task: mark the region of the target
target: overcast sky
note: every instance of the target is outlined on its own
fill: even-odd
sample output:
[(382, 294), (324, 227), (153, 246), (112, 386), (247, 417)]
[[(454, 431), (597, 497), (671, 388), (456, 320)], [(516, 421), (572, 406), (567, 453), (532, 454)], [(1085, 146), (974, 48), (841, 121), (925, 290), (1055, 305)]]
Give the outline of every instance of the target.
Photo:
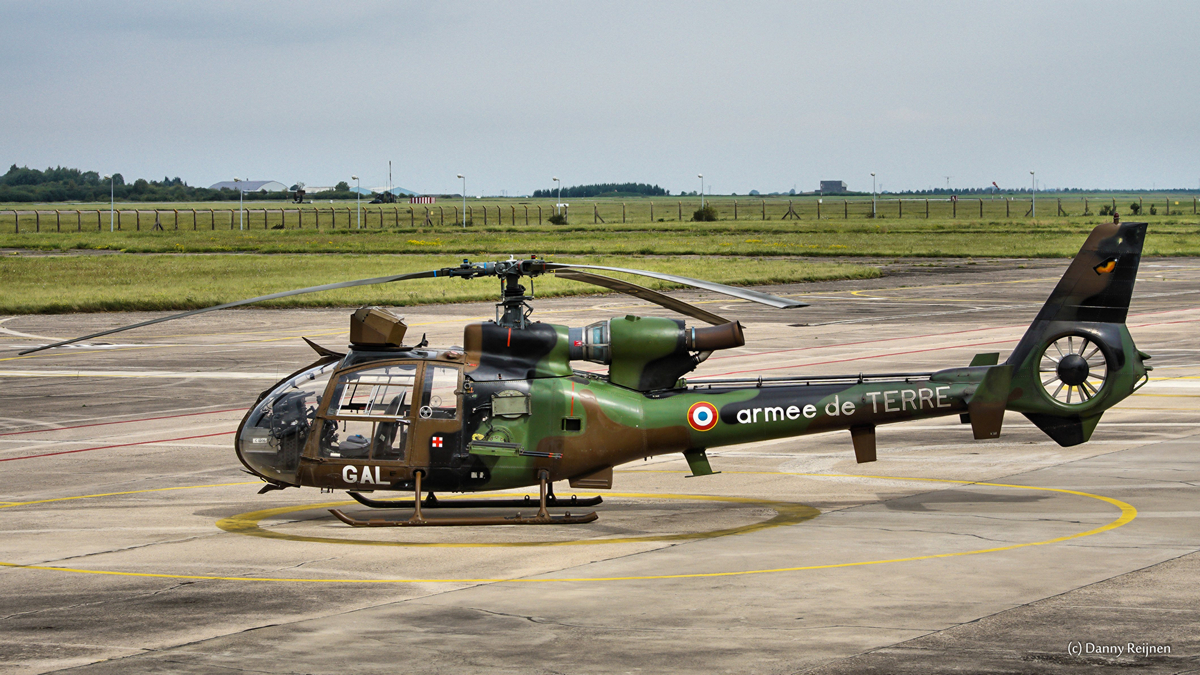
[(715, 193), (816, 189), (819, 179), (845, 180), (853, 190), (870, 190), (872, 171), (886, 190), (952, 187), (1027, 187), (1033, 169), (1041, 187), (1200, 187), (1200, 3), (1194, 2), (821, 2), (335, 2), (0, 2), (0, 162), (40, 168), (60, 165), (155, 179), (178, 176), (199, 187), (236, 176), (327, 186), (358, 173), (364, 186), (384, 185), (391, 159), (395, 184), (421, 192), (459, 192), (463, 172), (469, 194), (526, 194), (560, 176), (565, 184), (646, 181), (674, 191), (699, 189), (699, 172)]

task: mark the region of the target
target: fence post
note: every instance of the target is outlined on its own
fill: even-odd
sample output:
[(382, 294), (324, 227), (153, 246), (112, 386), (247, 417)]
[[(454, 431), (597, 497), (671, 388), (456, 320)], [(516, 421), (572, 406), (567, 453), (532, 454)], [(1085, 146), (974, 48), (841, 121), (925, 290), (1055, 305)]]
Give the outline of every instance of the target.
[(734, 216), (734, 221), (738, 220), (738, 205), (737, 200), (734, 200), (733, 204)]
[(542, 208), (539, 204), (538, 207), (538, 224), (541, 225), (542, 223)]
[(80, 232), (82, 231), (82, 215), (80, 210), (76, 210), (77, 218), (77, 231)]
[(482, 206), (483, 216), (483, 223), (486, 228), (488, 225), (488, 210), (486, 206)]
[[(122, 230), (122, 225), (123, 215), (122, 211), (116, 211), (117, 219), (117, 230), (120, 231)], [(111, 228), (111, 222), (110, 225)]]
[(40, 233), (40, 211), (35, 210), (35, 232)]
[(902, 218), (903, 216), (903, 210), (902, 199), (898, 198), (897, 200), (898, 206), (898, 218)]
[(515, 205), (510, 205), (511, 213), (511, 224), (514, 228), (516, 225), (516, 220)]
[(762, 220), (764, 221), (766, 220), (765, 211), (765, 200), (761, 200), (762, 216)]
[(1056, 215), (1063, 216), (1064, 212), (1061, 206), (1061, 198), (1057, 198), (1057, 208), (1058, 214)]
[(1193, 214), (1196, 215), (1197, 213), (1197, 206), (1198, 198), (1194, 198), (1193, 201)]
[(626, 204), (622, 202), (622, 223), (624, 224), (626, 221)]
[(599, 216), (598, 215), (598, 205), (599, 204), (595, 203), (593, 204), (594, 210), (594, 224), (598, 223)]
[(97, 220), (98, 232), (102, 232), (102, 218), (101, 214), (99, 210), (96, 211), (97, 215)]
[[(983, 215), (983, 208), (984, 204), (982, 198), (980, 198), (979, 201), (979, 215), (982, 219)], [(1061, 204), (1061, 199), (1060, 202)]]
[[(821, 206), (822, 200), (819, 198), (816, 204), (817, 220), (821, 219)], [(736, 214), (736, 208), (735, 211)]]
[(1144, 209), (1143, 198), (1139, 196), (1139, 211), (1138, 215), (1140, 216), (1144, 213)]
[(654, 223), (654, 206), (652, 200), (650, 203), (649, 201), (650, 211), (650, 221)]
[(1084, 215), (1089, 215), (1089, 211), (1088, 200), (1089, 199), (1085, 198), (1084, 203)]
[(55, 212), (56, 214), (56, 232), (61, 232), (61, 212), (57, 208)]
[(678, 220), (682, 222), (682, 203), (680, 200), (678, 203)]
[(848, 220), (848, 200), (844, 200), (844, 219)]
[(952, 199), (951, 201), (952, 205), (952, 218), (957, 218), (957, 199)]
[(525, 206), (524, 204), (525, 225), (528, 226), (529, 224), (529, 209), (527, 203)]
[(14, 215), (14, 233), (19, 234), (19, 213), (15, 210), (11, 211)]
[(1112, 209), (1115, 213), (1116, 209), (1115, 202), (1115, 198), (1116, 197), (1112, 198)]

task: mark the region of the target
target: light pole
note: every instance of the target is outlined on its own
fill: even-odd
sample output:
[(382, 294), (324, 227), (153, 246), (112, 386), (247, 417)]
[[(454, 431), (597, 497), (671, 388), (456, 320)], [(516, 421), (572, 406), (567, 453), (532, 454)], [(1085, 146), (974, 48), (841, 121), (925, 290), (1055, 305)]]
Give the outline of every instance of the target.
[(876, 173), (872, 172), (870, 175), (872, 176), (872, 218), (876, 218)]
[(114, 175), (108, 175), (103, 177), (110, 180), (110, 232), (114, 231), (114, 209), (115, 197), (114, 199), (115, 190), (114, 185), (115, 179)]
[(559, 213), (559, 205), (561, 202), (561, 180), (557, 177), (552, 177), (552, 181), (557, 182), (557, 197), (556, 201), (555, 214), (558, 215)]
[(701, 184), (701, 192), (700, 190), (701, 202), (700, 206), (702, 210), (704, 207), (704, 187), (703, 174), (698, 174), (698, 178), (700, 178)]
[(462, 219), (463, 226), (465, 229), (467, 223), (466, 219), (467, 215), (466, 204), (466, 195), (465, 178), (463, 174), (457, 174), (457, 178), (462, 179), (463, 186), (462, 191), (463, 204)]
[(1031, 217), (1036, 218), (1036, 176), (1034, 171), (1030, 171), (1032, 184), (1031, 197)]
[(244, 191), (237, 184), (242, 180), (234, 176), (235, 187), (239, 192), (239, 230), (244, 230), (243, 203), (243, 199)]
[(351, 178), (356, 181), (356, 201), (357, 223), (357, 229), (361, 229), (361, 184), (357, 175), (352, 175)]

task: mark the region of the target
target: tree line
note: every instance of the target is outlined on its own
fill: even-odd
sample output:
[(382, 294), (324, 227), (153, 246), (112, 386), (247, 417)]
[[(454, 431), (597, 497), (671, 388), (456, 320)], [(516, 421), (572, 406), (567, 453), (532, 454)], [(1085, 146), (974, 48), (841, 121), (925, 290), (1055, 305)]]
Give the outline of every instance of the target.
[[(623, 196), (662, 196), (669, 195), (670, 191), (662, 189), (658, 186), (640, 183), (605, 183), (574, 186), (561, 188), (561, 197), (568, 198), (614, 197)], [(532, 197), (537, 198), (557, 198), (560, 194), (557, 188), (543, 190), (535, 190)]]
[[(239, 197), (238, 191), (229, 188), (218, 190), (190, 186), (179, 177), (165, 177), (160, 181), (140, 179), (127, 183), (121, 173), (112, 174), (111, 180), (95, 172), (63, 167), (48, 168), (44, 171), (13, 165), (0, 178), (0, 202), (107, 202), (111, 198), (126, 202), (181, 202), (236, 201)], [(332, 191), (308, 194), (305, 198), (353, 199), (355, 195), (343, 181)], [(256, 200), (288, 200), (293, 196), (289, 191), (251, 193)]]

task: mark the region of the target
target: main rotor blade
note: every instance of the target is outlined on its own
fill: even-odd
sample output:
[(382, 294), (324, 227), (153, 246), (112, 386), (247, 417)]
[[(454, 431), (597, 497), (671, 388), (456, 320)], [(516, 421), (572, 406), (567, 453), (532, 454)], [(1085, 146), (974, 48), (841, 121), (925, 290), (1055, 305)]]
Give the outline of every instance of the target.
[(685, 315), (695, 318), (713, 325), (723, 325), (732, 321), (685, 302), (650, 289), (625, 281), (600, 275), (570, 270), (557, 270), (554, 275), (558, 277), (588, 283), (631, 295)]
[(545, 269), (586, 269), (625, 273), (649, 277), (711, 291), (770, 306), (781, 309), (795, 308), (808, 306), (808, 303), (791, 300), (755, 291), (691, 278), (643, 270), (601, 266), (545, 262)]
[(443, 270), (432, 270), (414, 273), (341, 282), (275, 293), (190, 311), (150, 320), (26, 350), (18, 353), (23, 355), (63, 346), (132, 329), (213, 311), (296, 295), (368, 285), (387, 283), (411, 279), (426, 278), (438, 276)]

